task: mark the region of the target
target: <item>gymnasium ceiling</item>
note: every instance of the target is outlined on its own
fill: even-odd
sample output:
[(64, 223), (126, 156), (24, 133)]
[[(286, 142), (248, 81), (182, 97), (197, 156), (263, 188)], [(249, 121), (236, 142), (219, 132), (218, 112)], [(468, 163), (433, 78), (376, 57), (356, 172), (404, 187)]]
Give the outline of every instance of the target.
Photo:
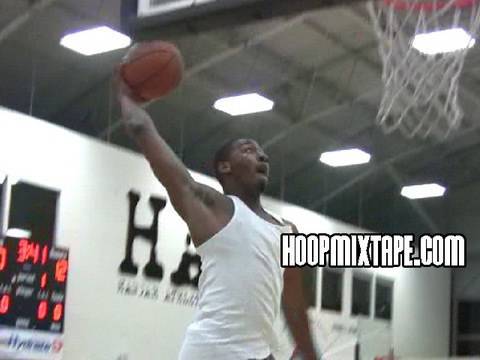
[[(198, 33), (193, 32), (166, 38), (177, 44), (185, 58), (187, 74), (182, 86), (171, 96), (150, 106), (150, 110), (162, 135), (191, 169), (211, 175), (210, 160), (215, 150), (228, 137), (253, 137), (266, 147), (272, 161), (272, 179), (267, 191), (270, 195), (340, 219), (376, 230), (419, 232), (446, 231), (449, 216), (463, 206), (452, 195), (476, 184), (480, 179), (480, 129), (478, 120), (480, 79), (479, 52), (478, 46), (468, 56), (462, 80), (461, 100), (466, 114), (462, 128), (447, 141), (407, 139), (398, 133), (387, 135), (377, 128), (374, 121), (382, 89), (380, 60), (376, 41), (363, 2), (327, 8), (281, 18)], [(125, 49), (87, 58), (60, 46), (58, 41), (65, 33), (102, 24), (120, 28), (119, 0), (0, 0), (0, 105), (24, 112), (110, 143), (133, 149), (132, 143), (117, 125), (118, 112), (111, 95), (111, 71), (124, 55)], [(277, 102), (273, 112), (233, 118), (213, 109), (212, 104), (219, 97), (253, 90), (258, 91)], [(359, 147), (374, 155), (371, 164), (346, 168), (330, 168), (318, 162), (320, 152), (347, 147)], [(399, 197), (399, 185), (434, 181), (446, 184), (449, 190), (445, 198), (411, 202)], [(21, 19), (26, 14), (31, 16), (22, 24)]]

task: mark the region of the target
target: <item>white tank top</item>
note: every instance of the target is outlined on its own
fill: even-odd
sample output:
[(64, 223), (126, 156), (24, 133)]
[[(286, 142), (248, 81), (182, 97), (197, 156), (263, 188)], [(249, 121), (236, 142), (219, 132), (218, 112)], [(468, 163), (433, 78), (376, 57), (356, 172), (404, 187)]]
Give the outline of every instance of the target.
[(228, 224), (210, 239), (196, 249), (202, 260), (202, 271), (199, 281), (199, 308), (193, 323), (188, 327), (179, 360), (241, 360), (266, 358), (271, 352), (270, 344), (274, 340), (273, 324), (280, 311), (281, 297), (283, 286), (283, 269), (280, 265), (280, 233), (292, 231), (290, 226), (275, 225), (264, 220), (247, 207), (238, 197), (228, 196), (233, 200), (234, 213)]

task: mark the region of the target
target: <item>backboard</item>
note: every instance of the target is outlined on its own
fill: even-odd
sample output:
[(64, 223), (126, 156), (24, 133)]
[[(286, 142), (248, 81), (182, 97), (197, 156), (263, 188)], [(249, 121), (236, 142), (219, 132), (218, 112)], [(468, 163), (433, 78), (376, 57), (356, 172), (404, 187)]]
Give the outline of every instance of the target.
[(362, 0), (122, 0), (122, 29), (136, 41), (143, 40), (149, 40), (161, 37), (180, 36), (184, 34), (188, 34), (245, 24), (256, 21), (297, 14), (306, 11), (331, 6), (361, 1)]

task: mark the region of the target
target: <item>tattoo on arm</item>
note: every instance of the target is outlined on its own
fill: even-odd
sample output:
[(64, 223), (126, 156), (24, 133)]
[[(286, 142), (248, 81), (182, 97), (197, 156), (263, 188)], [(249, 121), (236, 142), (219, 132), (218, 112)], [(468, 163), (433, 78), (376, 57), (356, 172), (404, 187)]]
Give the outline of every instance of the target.
[(194, 190), (194, 195), (203, 203), (208, 207), (212, 207), (215, 203), (215, 197), (214, 190), (204, 185), (200, 184), (197, 183), (194, 187), (193, 192)]

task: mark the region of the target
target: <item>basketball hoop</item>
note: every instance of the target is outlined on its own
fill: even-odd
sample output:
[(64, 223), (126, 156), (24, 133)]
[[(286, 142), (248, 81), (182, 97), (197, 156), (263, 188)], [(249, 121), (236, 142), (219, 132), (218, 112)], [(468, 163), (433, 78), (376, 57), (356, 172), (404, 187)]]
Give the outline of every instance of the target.
[(367, 7), (374, 24), (375, 31), (380, 41), (379, 49), (383, 64), (382, 79), (384, 83), (384, 90), (377, 118), (377, 122), (387, 134), (399, 129), (407, 137), (419, 136), (425, 138), (430, 135), (439, 138), (445, 138), (453, 131), (459, 128), (463, 115), (458, 99), (459, 80), (468, 49), (474, 45), (480, 26), (480, 0), (380, 0), (368, 2)]

